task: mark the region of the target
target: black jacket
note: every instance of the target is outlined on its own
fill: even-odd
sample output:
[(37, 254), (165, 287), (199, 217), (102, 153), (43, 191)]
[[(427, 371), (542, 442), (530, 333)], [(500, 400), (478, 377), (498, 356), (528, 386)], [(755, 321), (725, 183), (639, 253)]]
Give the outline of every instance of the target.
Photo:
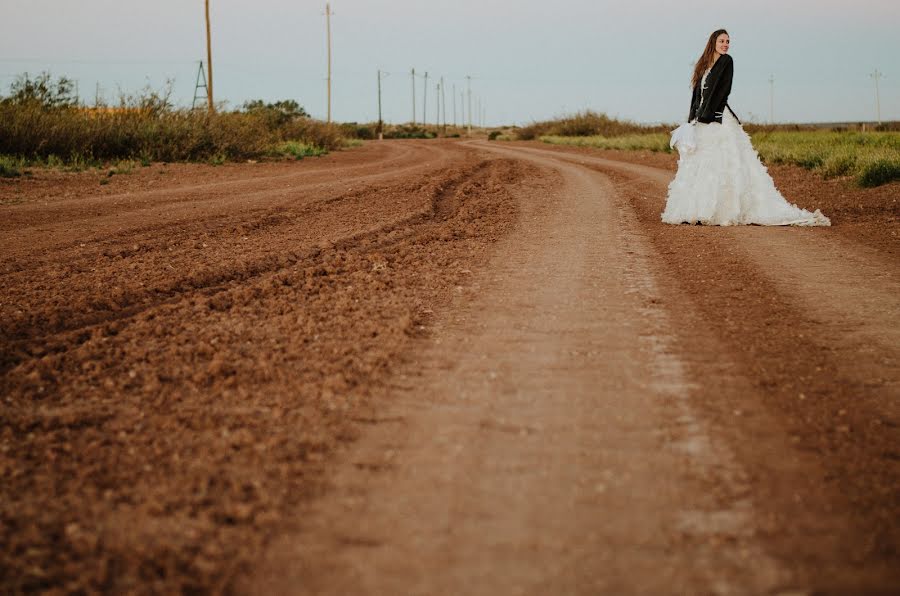
[[(733, 59), (727, 54), (722, 54), (714, 64), (706, 79), (706, 88), (701, 91), (702, 78), (695, 86), (693, 90), (688, 122), (692, 121), (696, 118), (700, 123), (722, 122), (722, 114), (727, 107), (730, 111), (727, 101), (732, 86), (733, 70)], [(701, 93), (703, 101), (701, 105)]]

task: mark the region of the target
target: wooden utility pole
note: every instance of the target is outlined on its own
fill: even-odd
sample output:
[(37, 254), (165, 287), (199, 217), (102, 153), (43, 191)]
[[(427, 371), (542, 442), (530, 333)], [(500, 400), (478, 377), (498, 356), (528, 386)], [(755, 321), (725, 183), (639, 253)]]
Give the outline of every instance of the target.
[(446, 120), (446, 99), (444, 79), (445, 78), (441, 77), (440, 84), (440, 90), (441, 102), (443, 121), (443, 130), (446, 135), (447, 118)]
[(466, 122), (465, 101), (465, 93), (461, 90), (459, 95), (460, 103), (460, 126), (464, 127)]
[(427, 126), (427, 87), (429, 75), (427, 70), (424, 75), (424, 83), (423, 90), (424, 94), (423, 101), (423, 126)]
[(770, 123), (774, 125), (774, 84), (775, 82), (774, 75), (770, 75), (769, 81), (770, 85)]
[(387, 73), (383, 73), (379, 68), (378, 73), (378, 123), (377, 128), (378, 140), (383, 140), (383, 130), (382, 107), (382, 87), (381, 83), (383, 78), (389, 74)]
[(210, 113), (214, 112), (213, 85), (213, 69), (211, 45), (211, 30), (209, 4), (209, 0), (205, 0), (206, 35), (207, 41), (207, 77), (208, 75), (207, 89), (208, 109)]
[(883, 122), (881, 120), (880, 105), (880, 100), (879, 79), (883, 78), (884, 75), (876, 69), (870, 76), (874, 79), (875, 83), (876, 103), (876, 112), (877, 122), (879, 125)]
[(471, 82), (471, 76), (467, 75), (466, 77), (467, 84), (468, 106), (468, 121), (467, 134), (471, 136), (472, 122), (472, 105)]
[(456, 101), (456, 95), (455, 82), (452, 86), (452, 90), (451, 97), (453, 102), (453, 106), (452, 111), (454, 127), (456, 127), (458, 122), (457, 118)]
[(415, 126), (416, 122), (416, 110), (415, 87), (415, 68), (411, 68), (411, 78), (412, 100), (412, 125)]
[(332, 118), (332, 53), (331, 30), (330, 24), (331, 14), (330, 3), (326, 3), (326, 20), (327, 42), (327, 58), (328, 62), (327, 71), (327, 122), (331, 124)]

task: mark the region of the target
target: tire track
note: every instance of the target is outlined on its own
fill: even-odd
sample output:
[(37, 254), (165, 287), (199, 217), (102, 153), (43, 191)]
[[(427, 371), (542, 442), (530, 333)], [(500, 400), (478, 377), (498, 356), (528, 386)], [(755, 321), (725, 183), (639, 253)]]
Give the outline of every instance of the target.
[[(119, 330), (137, 316), (164, 306), (172, 306), (199, 294), (208, 299), (231, 288), (303, 263), (316, 262), (323, 249), (308, 241), (297, 246), (297, 221), (304, 221), (303, 227), (316, 226), (317, 215), (327, 206), (324, 217), (341, 220), (340, 211), (359, 212), (359, 202), (369, 201), (372, 195), (393, 195), (421, 197), (421, 204), (409, 205), (399, 217), (389, 216), (372, 227), (329, 235), (328, 245), (345, 250), (379, 241), (373, 248), (386, 249), (418, 233), (417, 228), (432, 220), (446, 220), (452, 217), (460, 204), (451, 205), (449, 199), (460, 185), (484, 176), (488, 162), (478, 162), (457, 173), (410, 185), (369, 187), (351, 193), (317, 199), (290, 215), (271, 216), (270, 225), (252, 224), (253, 232), (266, 234), (252, 241), (242, 235), (250, 232), (247, 226), (243, 227), (240, 247), (262, 255), (254, 258), (236, 257), (224, 261), (220, 254), (214, 267), (194, 271), (151, 287), (134, 287), (130, 290), (120, 291), (113, 297), (96, 293), (95, 279), (101, 276), (96, 267), (87, 267), (110, 256), (109, 249), (84, 255), (68, 266), (86, 272), (84, 283), (68, 274), (64, 279), (65, 287), (56, 290), (66, 299), (49, 310), (44, 294), (35, 290), (33, 272), (29, 272), (29, 280), (14, 285), (21, 296), (36, 296), (41, 303), (29, 304), (12, 292), (5, 293), (0, 313), (0, 335), (4, 345), (0, 355), (0, 375), (29, 358), (63, 354), (89, 340), (98, 328), (114, 322)], [(177, 230), (169, 230), (161, 241), (154, 236), (155, 245), (141, 242), (140, 253), (159, 253), (162, 259), (169, 260), (176, 256), (163, 251), (166, 247), (185, 242)], [(111, 280), (122, 273), (122, 263), (111, 261), (106, 278)], [(13, 318), (2, 315), (13, 309), (30, 316)], [(156, 260), (146, 264), (147, 269), (163, 269)], [(209, 219), (199, 224), (208, 229)], [(183, 254), (189, 261), (194, 255)], [(272, 237), (286, 240), (272, 242)]]
[(301, 530), (274, 544), (256, 582), (242, 587), (245, 592), (324, 594), (369, 593), (435, 594), (660, 593), (764, 593), (783, 584), (783, 573), (754, 540), (754, 503), (747, 497), (740, 468), (715, 441), (685, 398), (689, 390), (679, 357), (671, 352), (669, 324), (648, 266), (649, 250), (626, 206), (603, 176), (550, 158), (526, 156), (516, 151), (481, 145), (502, 156), (540, 167), (542, 178), (516, 190), (522, 210), (521, 227), (503, 243), (491, 265), (476, 280), (477, 292), (450, 313), (402, 379), (407, 386), (391, 391), (387, 422), (375, 426), (343, 455), (332, 479), (332, 490), (299, 515)]
[[(757, 519), (768, 550), (791, 569), (796, 587), (827, 593), (878, 592), (897, 583), (899, 533), (894, 522), (900, 511), (900, 456), (895, 445), (900, 422), (900, 344), (897, 340), (897, 264), (885, 261), (879, 252), (851, 243), (834, 231), (752, 227), (746, 228), (671, 227), (659, 222), (670, 172), (593, 157), (561, 154), (559, 159), (606, 173), (628, 200), (656, 253), (656, 270), (679, 337), (678, 348), (688, 365), (696, 390), (692, 398), (721, 438), (731, 446), (752, 480), (747, 487), (764, 514)], [(555, 151), (520, 149), (531, 154), (554, 155)]]
[[(90, 329), (86, 341), (59, 354), (37, 354), (0, 376), (3, 405), (0, 429), (0, 591), (39, 591), (64, 586), (73, 591), (118, 593), (145, 586), (157, 592), (223, 591), (258, 557), (268, 537), (290, 523), (297, 504), (318, 489), (327, 455), (356, 434), (355, 423), (376, 417), (368, 398), (425, 332), (432, 316), (481, 264), (495, 242), (512, 228), (518, 214), (506, 187), (534, 174), (519, 164), (470, 156), (439, 176), (424, 182), (407, 174), (391, 185), (396, 194), (360, 196), (372, 205), (383, 203), (388, 217), (376, 233), (364, 227), (336, 235), (322, 229), (322, 241), (306, 259), (230, 285), (213, 295), (194, 293), (135, 315), (130, 321), (105, 323)], [(344, 201), (321, 206), (341, 220)], [(291, 242), (291, 233), (280, 229), (271, 240)], [(404, 209), (419, 204), (417, 214)]]

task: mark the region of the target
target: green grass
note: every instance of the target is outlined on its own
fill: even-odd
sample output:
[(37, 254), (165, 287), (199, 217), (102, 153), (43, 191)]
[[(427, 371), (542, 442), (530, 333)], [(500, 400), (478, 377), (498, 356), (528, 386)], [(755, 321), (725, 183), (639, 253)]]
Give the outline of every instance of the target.
[(896, 132), (775, 131), (771, 132), (760, 131), (753, 135), (753, 143), (765, 163), (797, 165), (819, 173), (825, 177), (852, 176), (860, 186), (870, 187), (900, 180), (900, 133)]
[(0, 177), (9, 178), (18, 177), (22, 175), (22, 168), (24, 164), (22, 159), (10, 156), (0, 155)]
[(603, 136), (570, 137), (549, 135), (539, 137), (542, 142), (551, 144), (590, 147), (605, 149), (632, 150), (648, 150), (656, 152), (671, 152), (669, 145), (669, 135), (661, 133), (650, 133), (646, 134), (632, 134), (611, 137)]
[(270, 153), (274, 156), (286, 157), (300, 160), (306, 157), (318, 157), (327, 154), (327, 150), (316, 146), (297, 141), (286, 141), (275, 145)]
[[(872, 187), (900, 180), (900, 132), (818, 131), (769, 131), (761, 130), (752, 134), (753, 144), (763, 161), (768, 164), (785, 164), (796, 165), (818, 173), (826, 178), (847, 176), (853, 178), (859, 186)], [(668, 134), (656, 132), (639, 134), (627, 134), (619, 136), (569, 136), (549, 135), (539, 137), (542, 142), (553, 144), (594, 147), (602, 149), (643, 150), (670, 152)]]

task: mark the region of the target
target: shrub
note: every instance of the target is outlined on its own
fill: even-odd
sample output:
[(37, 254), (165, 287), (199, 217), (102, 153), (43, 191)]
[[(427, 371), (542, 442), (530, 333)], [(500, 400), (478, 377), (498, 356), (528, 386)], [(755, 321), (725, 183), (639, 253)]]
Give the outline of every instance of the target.
[(493, 130), (495, 131), (491, 131), (488, 135), (488, 140), (490, 141), (494, 141), (501, 135), (501, 131), (497, 130)]
[(430, 139), (438, 136), (433, 132), (428, 130), (421, 126), (417, 125), (406, 124), (404, 125), (398, 125), (391, 127), (384, 132), (384, 137), (390, 139)]
[(867, 187), (872, 187), (900, 180), (900, 159), (896, 158), (878, 158), (865, 163), (862, 167), (857, 177), (857, 181), (860, 186)]
[[(376, 136), (375, 130), (371, 127), (367, 125), (360, 125), (354, 122), (344, 123), (340, 124), (340, 129), (343, 135), (347, 138), (365, 140), (373, 140)], [(375, 126), (377, 129), (377, 124)]]
[(21, 176), (22, 172), (21, 173), (22, 162), (20, 159), (16, 159), (9, 156), (4, 156), (0, 155), (0, 177), (12, 178)]
[(857, 169), (857, 160), (855, 152), (848, 150), (832, 153), (825, 158), (820, 168), (824, 177), (829, 178), (833, 177), (850, 175)]
[(534, 122), (529, 125), (516, 129), (515, 133), (519, 140), (532, 140), (543, 136), (564, 137), (612, 137), (645, 133), (655, 133), (668, 132), (669, 126), (645, 126), (630, 122), (613, 119), (605, 114), (588, 110), (553, 120), (540, 122)]
[(55, 82), (46, 74), (33, 80), (24, 74), (11, 88), (12, 96), (0, 100), (0, 153), (52, 164), (59, 160), (76, 170), (91, 167), (103, 161), (138, 160), (147, 166), (152, 161), (214, 161), (260, 157), (268, 154), (273, 145), (289, 141), (299, 142), (327, 150), (338, 149), (343, 145), (344, 136), (338, 126), (312, 120), (295, 100), (266, 103), (256, 100), (245, 103), (241, 110), (210, 113), (205, 110), (175, 109), (170, 100), (171, 83), (160, 92), (147, 88), (134, 95), (123, 95), (116, 106), (101, 105), (90, 108), (77, 105), (71, 94), (72, 83), (63, 78)]
[(271, 154), (275, 156), (293, 157), (295, 159), (300, 160), (306, 157), (314, 156), (318, 157), (328, 152), (322, 148), (295, 141), (287, 141), (277, 145), (272, 149)]

